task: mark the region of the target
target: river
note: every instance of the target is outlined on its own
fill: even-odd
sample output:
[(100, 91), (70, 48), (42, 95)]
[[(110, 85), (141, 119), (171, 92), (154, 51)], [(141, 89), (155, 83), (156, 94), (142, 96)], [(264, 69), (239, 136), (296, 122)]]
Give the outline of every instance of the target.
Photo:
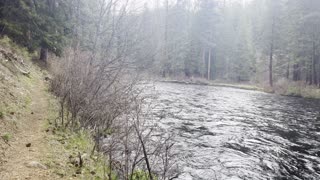
[(161, 127), (175, 134), (174, 138), (176, 151), (180, 153), (178, 164), (183, 172), (178, 179), (228, 180), (249, 179), (255, 180), (280, 179), (286, 180), (320, 179), (320, 117), (317, 121), (320, 110), (320, 101), (316, 100), (282, 96), (255, 91), (243, 90), (234, 88), (178, 84), (170, 83), (157, 83), (154, 88), (158, 95), (157, 105), (152, 112), (159, 121)]

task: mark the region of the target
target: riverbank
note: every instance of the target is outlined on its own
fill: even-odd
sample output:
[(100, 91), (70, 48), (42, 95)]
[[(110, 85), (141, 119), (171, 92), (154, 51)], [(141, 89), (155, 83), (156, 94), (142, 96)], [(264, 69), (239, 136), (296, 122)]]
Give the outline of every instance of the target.
[(245, 84), (233, 84), (216, 82), (212, 81), (200, 80), (191, 81), (193, 80), (187, 81), (189, 80), (159, 80), (159, 82), (173, 83), (191, 85), (199, 85), (212, 86), (223, 87), (227, 87), (241, 89), (248, 90), (263, 91), (263, 89), (253, 85)]
[(273, 88), (266, 86), (250, 84), (232, 83), (224, 83), (215, 81), (211, 81), (200, 79), (179, 80), (171, 79), (167, 79), (163, 80), (159, 80), (159, 82), (173, 83), (191, 85), (202, 85), (207, 86), (226, 87), (247, 90), (259, 91), (263, 92), (276, 94), (286, 96), (298, 97), (316, 99), (320, 99), (320, 88), (313, 86), (309, 86), (303, 83), (282, 81), (275, 84)]

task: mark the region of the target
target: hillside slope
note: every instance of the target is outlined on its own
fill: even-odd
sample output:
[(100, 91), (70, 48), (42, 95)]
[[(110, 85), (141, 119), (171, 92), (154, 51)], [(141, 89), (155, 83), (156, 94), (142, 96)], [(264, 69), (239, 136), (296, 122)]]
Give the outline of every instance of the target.
[[(30, 60), (31, 56), (26, 50), (16, 45), (8, 38), (0, 38), (0, 180), (15, 180), (26, 179), (39, 180), (72, 179), (105, 179), (106, 168), (104, 159), (101, 153), (97, 153), (91, 154), (94, 143), (89, 133), (83, 131), (73, 132), (63, 128), (55, 126), (55, 122), (59, 116), (58, 103), (57, 98), (52, 95), (49, 90), (48, 72), (37, 65), (39, 62)], [(14, 64), (7, 56), (9, 54), (17, 60), (23, 60), (27, 66), (27, 70), (31, 73), (26, 73)], [(81, 158), (82, 164), (78, 165)]]
[[(0, 142), (0, 179), (56, 179), (54, 173), (51, 173), (43, 163), (50, 155), (50, 146), (48, 142), (46, 133), (47, 121), (49, 114), (49, 93), (47, 93), (47, 85), (44, 79), (44, 71), (33, 65), (29, 66), (31, 73), (28, 75), (23, 75), (5, 55), (1, 54), (0, 71), (0, 111), (1, 115), (0, 124), (0, 133), (1, 137)], [(13, 50), (7, 47), (0, 47), (0, 48), (6, 52), (12, 52)], [(21, 57), (22, 59), (28, 59), (28, 57)], [(26, 60), (26, 63), (31, 63)], [(20, 54), (21, 52), (15, 52)]]

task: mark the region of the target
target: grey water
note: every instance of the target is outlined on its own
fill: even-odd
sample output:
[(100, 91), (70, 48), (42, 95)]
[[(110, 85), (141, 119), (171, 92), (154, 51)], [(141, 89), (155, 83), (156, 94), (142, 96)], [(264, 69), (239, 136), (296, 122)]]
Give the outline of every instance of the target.
[(158, 95), (157, 105), (153, 110), (154, 115), (159, 121), (161, 127), (174, 134), (175, 147), (179, 157), (178, 164), (183, 172), (178, 179), (196, 179), (211, 180), (242, 179), (263, 180), (274, 179), (289, 180), (320, 179), (320, 101), (316, 100), (282, 96), (255, 91), (244, 90), (232, 88), (168, 83), (156, 83), (155, 88)]

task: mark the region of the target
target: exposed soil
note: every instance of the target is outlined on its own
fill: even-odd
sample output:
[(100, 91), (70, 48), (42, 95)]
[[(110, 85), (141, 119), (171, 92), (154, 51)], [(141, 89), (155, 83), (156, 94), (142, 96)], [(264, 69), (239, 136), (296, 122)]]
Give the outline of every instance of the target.
[[(49, 155), (50, 157), (50, 146), (47, 139), (45, 129), (49, 112), (48, 108), (49, 104), (48, 99), (48, 94), (45, 90), (46, 86), (45, 82), (42, 77), (35, 77), (30, 89), (30, 103), (28, 109), (22, 112), (20, 117), (18, 120), (19, 124), (15, 133), (9, 143), (11, 145), (4, 151), (4, 158), (2, 164), (0, 162), (0, 180), (14, 180), (27, 179), (38, 180), (57, 179), (57, 177), (47, 168), (42, 164)], [(33, 74), (35, 76), (40, 76), (39, 74)]]

